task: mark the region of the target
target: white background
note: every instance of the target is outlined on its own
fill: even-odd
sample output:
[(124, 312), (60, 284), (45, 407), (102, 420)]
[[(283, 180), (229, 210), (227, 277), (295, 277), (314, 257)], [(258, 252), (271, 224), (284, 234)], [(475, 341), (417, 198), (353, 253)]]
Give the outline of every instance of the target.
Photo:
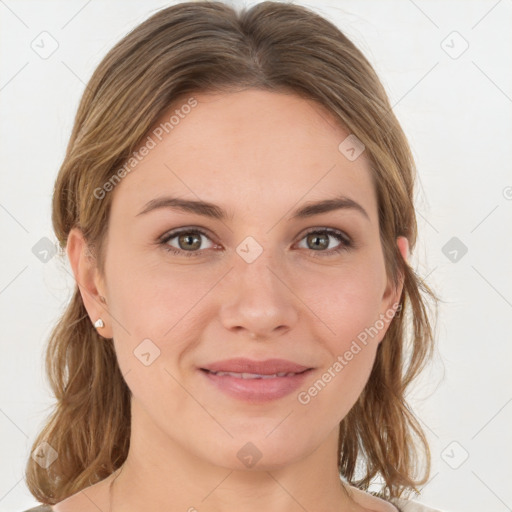
[[(409, 137), (420, 173), (416, 197), (420, 238), (412, 259), (416, 270), (443, 297), (437, 329), (438, 355), (410, 398), (425, 427), (431, 443), (433, 462), (432, 477), (417, 500), (449, 512), (512, 511), (512, 435), (511, 337), (512, 289), (511, 257), (512, 251), (512, 65), (512, 1), (333, 0), (303, 3), (336, 23), (356, 43), (374, 65), (389, 94), (395, 112)], [(86, 82), (107, 51), (127, 32), (170, 1), (26, 1), (0, 0), (0, 213), (2, 249), (0, 272), (1, 355), (0, 364), (0, 511), (20, 511), (36, 504), (23, 482), (23, 472), (30, 448), (54, 402), (44, 375), (43, 353), (49, 333), (70, 297), (74, 285), (67, 262), (55, 256), (44, 264), (31, 250), (44, 236), (57, 243), (50, 224), (50, 205), (53, 184), (63, 157), (76, 109)], [(30, 47), (45, 30), (58, 42), (58, 49), (45, 60)], [(441, 250), (453, 236), (467, 247), (467, 253), (453, 263)], [(469, 49), (456, 58), (466, 43)]]

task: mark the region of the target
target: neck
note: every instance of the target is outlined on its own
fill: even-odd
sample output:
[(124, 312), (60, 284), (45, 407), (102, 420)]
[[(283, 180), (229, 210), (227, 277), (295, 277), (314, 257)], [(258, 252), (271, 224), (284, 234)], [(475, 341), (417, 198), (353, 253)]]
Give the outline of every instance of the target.
[(281, 466), (243, 469), (217, 465), (188, 451), (155, 427), (150, 428), (141, 411), (137, 411), (136, 403), (132, 401), (132, 424), (129, 454), (124, 464), (111, 481), (111, 512), (134, 512), (140, 510), (180, 510), (194, 512), (206, 509), (213, 512), (224, 512), (233, 509), (233, 504), (246, 512), (265, 510), (269, 512), (302, 512), (306, 510), (321, 510), (334, 512), (363, 510), (349, 496), (338, 476), (336, 457), (337, 439), (337, 429), (310, 455)]

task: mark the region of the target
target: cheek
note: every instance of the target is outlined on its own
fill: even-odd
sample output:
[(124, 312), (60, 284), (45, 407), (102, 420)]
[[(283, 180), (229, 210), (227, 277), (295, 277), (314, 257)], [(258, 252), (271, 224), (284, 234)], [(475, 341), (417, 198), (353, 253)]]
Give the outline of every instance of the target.
[(338, 309), (338, 319), (335, 326), (336, 336), (324, 337), (324, 346), (328, 355), (325, 359), (323, 364), (302, 389), (303, 393), (297, 397), (299, 403), (313, 408), (322, 421), (338, 423), (343, 419), (355, 403), (363, 390), (369, 378), (375, 359), (381, 333), (378, 329), (374, 329), (375, 320), (373, 315), (363, 308), (356, 310), (354, 303), (347, 303), (347, 308), (341, 312)]
[[(111, 311), (115, 349), (120, 368), (134, 396), (144, 403), (152, 403), (160, 400), (154, 393), (155, 389), (166, 389), (172, 397), (172, 405), (165, 400), (165, 406), (177, 410), (185, 406), (187, 396), (177, 382), (182, 381), (183, 375), (179, 371), (184, 358), (195, 348), (197, 341), (200, 337), (198, 333), (205, 325), (203, 304), (197, 302), (212, 289), (212, 272), (201, 276), (190, 267), (186, 270), (179, 271), (160, 265), (156, 267), (131, 261), (129, 265), (120, 265), (110, 271), (110, 283), (112, 306)], [(214, 276), (213, 283), (219, 278)]]
[(337, 269), (331, 268), (326, 272), (312, 274), (304, 273), (295, 281), (300, 296), (305, 304), (319, 320), (318, 324), (323, 326), (322, 330), (318, 332), (322, 339), (328, 340), (330, 348), (338, 353), (347, 349), (350, 342), (366, 329), (371, 327), (379, 317), (383, 296), (385, 279), (383, 274), (384, 270), (377, 262), (369, 262), (361, 260)]
[(158, 340), (172, 335), (173, 330), (179, 330), (184, 320), (188, 322), (189, 316), (194, 316), (198, 300), (207, 293), (215, 279), (212, 271), (206, 272), (196, 271), (191, 265), (180, 268), (166, 264), (161, 261), (153, 262), (143, 258), (117, 258), (113, 256), (111, 261), (117, 261), (109, 270), (109, 290), (111, 298), (111, 313), (126, 329), (120, 328), (114, 320), (113, 325), (119, 336), (124, 337), (127, 330), (132, 337), (153, 337)]
[(383, 288), (382, 268), (377, 264), (371, 265), (367, 263), (353, 266), (337, 273), (332, 272), (329, 277), (323, 276), (307, 283), (302, 289), (304, 300), (319, 319), (314, 337), (322, 344), (326, 354), (323, 366), (313, 381), (307, 384), (313, 386), (308, 395), (322, 394), (318, 401), (318, 405), (323, 404), (327, 410), (334, 405), (338, 414), (345, 414), (357, 399), (369, 378), (379, 343), (389, 323), (380, 320), (380, 312)]

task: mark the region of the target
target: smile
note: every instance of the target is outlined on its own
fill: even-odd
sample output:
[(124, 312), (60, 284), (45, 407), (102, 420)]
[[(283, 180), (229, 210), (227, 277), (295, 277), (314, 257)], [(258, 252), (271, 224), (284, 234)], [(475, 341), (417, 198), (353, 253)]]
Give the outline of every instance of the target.
[(246, 373), (227, 372), (221, 371), (215, 372), (207, 370), (209, 372), (219, 376), (230, 376), (238, 378), (247, 379), (267, 379), (279, 377), (287, 377), (297, 375), (297, 373), (291, 372), (282, 372), (268, 375), (264, 374)]
[(279, 372), (271, 374), (264, 374), (241, 372), (213, 371), (205, 369), (201, 369), (200, 373), (206, 378), (207, 385), (212, 386), (214, 390), (219, 391), (228, 397), (255, 404), (266, 403), (283, 398), (297, 390), (299, 387), (304, 385), (304, 381), (313, 369), (307, 369), (299, 373), (293, 372)]

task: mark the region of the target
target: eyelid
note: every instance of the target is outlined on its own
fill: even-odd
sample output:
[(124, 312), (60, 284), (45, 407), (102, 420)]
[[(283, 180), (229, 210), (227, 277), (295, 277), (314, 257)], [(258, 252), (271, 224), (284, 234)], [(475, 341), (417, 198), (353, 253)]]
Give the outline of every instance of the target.
[(193, 232), (197, 232), (211, 239), (213, 238), (209, 231), (204, 228), (197, 226), (188, 226), (177, 228), (167, 231), (158, 238), (158, 242), (164, 242), (179, 235), (183, 233)]
[[(159, 237), (158, 236), (158, 241), (163, 241), (178, 235), (184, 232), (192, 232), (196, 231), (206, 236), (211, 239), (214, 238), (207, 229), (197, 226), (192, 225), (179, 228), (177, 228), (167, 231)], [(353, 242), (352, 238), (344, 231), (340, 229), (327, 226), (318, 226), (316, 227), (312, 227), (301, 233), (301, 239), (305, 236), (311, 233), (316, 232), (328, 232), (330, 231), (338, 233), (344, 236), (347, 242)]]
[(339, 235), (343, 237), (347, 243), (353, 243), (352, 238), (343, 230), (337, 228), (333, 228), (326, 226), (321, 227), (317, 227), (309, 228), (301, 234), (300, 240), (301, 240), (310, 233), (323, 232), (333, 235), (335, 234)]

